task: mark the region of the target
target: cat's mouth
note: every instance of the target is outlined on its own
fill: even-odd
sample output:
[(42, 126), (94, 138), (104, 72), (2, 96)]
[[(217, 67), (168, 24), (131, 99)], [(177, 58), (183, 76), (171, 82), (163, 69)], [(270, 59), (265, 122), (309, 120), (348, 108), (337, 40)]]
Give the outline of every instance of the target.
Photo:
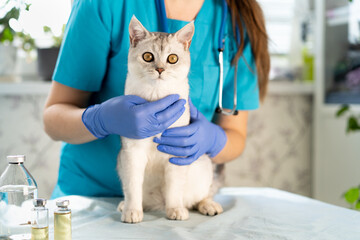
[(160, 74), (159, 74), (156, 79), (157, 80), (164, 80), (164, 76)]

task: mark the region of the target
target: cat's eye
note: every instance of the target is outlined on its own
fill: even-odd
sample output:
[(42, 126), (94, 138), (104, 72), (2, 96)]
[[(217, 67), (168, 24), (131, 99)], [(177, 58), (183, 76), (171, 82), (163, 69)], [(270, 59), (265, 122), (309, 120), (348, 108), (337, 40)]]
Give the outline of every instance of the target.
[(171, 64), (173, 64), (177, 63), (178, 59), (178, 56), (175, 54), (170, 54), (168, 57), (167, 61)]
[(143, 57), (144, 61), (148, 62), (152, 62), (154, 59), (154, 58), (153, 54), (149, 52), (145, 52), (143, 55)]

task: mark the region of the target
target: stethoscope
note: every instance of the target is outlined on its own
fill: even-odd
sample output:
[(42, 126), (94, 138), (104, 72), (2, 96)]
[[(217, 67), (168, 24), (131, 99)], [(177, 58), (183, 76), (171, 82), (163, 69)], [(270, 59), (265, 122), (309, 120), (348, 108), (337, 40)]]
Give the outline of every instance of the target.
[[(225, 115), (237, 115), (238, 111), (236, 110), (237, 104), (237, 64), (235, 65), (234, 80), (234, 98), (233, 107), (231, 111), (226, 111), (223, 107), (222, 99), (223, 97), (223, 83), (224, 81), (223, 54), (225, 46), (225, 25), (227, 20), (228, 10), (228, 6), (226, 0), (222, 0), (222, 19), (219, 36), (218, 40), (219, 64), (219, 105), (216, 110), (217, 113), (221, 113)], [(155, 0), (156, 5), (160, 19), (161, 27), (163, 32), (168, 32), (168, 27), (167, 18), (164, 0)], [(239, 35), (236, 31), (237, 41), (239, 44)]]

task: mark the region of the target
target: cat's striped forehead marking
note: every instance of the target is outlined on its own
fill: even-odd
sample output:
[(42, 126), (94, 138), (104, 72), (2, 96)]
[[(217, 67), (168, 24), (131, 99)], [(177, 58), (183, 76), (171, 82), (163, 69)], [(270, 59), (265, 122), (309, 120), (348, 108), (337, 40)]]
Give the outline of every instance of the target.
[(153, 45), (156, 47), (154, 48), (160, 47), (160, 49), (155, 49), (158, 51), (164, 51), (164, 47), (169, 45), (169, 37), (173, 35), (173, 34), (166, 33), (162, 32), (155, 32), (151, 33), (155, 38), (154, 37), (154, 42), (158, 43)]

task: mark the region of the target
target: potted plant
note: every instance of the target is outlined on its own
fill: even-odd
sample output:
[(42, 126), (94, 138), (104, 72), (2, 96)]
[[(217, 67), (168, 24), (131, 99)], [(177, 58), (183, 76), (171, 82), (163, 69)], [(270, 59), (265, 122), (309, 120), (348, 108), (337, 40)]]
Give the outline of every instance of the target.
[(46, 26), (43, 27), (44, 32), (52, 38), (52, 46), (47, 48), (37, 48), (38, 62), (38, 72), (40, 77), (44, 80), (51, 80), (52, 76), (56, 63), (59, 51), (63, 37), (65, 26), (66, 25), (63, 25), (62, 32), (60, 36), (56, 36), (53, 32), (50, 27)]
[[(25, 40), (21, 37), (29, 38), (27, 34), (19, 35), (15, 30), (11, 28), (11, 21), (18, 20), (21, 11), (24, 10), (28, 11), (30, 6), (31, 5), (22, 1), (11, 7), (10, 0), (5, 1), (5, 5), (0, 7), (0, 11), (4, 12), (4, 15), (0, 19), (0, 63), (1, 61), (0, 68), (0, 76), (3, 78), (10, 78), (14, 75), (16, 62), (17, 51), (17, 47), (13, 44), (15, 39), (18, 37), (21, 40)], [(30, 46), (28, 45), (34, 42), (30, 40), (23, 46)]]

